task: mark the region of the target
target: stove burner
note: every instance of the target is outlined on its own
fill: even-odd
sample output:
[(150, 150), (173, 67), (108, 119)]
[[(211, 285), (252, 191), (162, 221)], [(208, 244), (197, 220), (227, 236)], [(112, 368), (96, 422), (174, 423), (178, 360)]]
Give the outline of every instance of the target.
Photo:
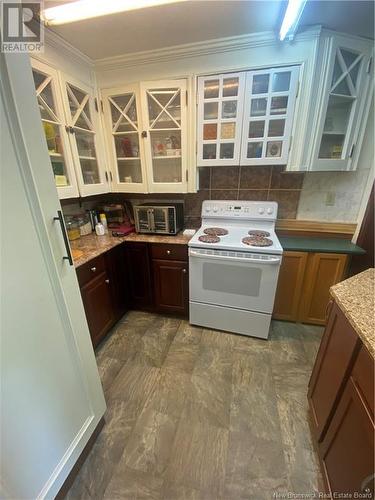
[(217, 227), (214, 227), (210, 228), (204, 229), (204, 233), (207, 235), (212, 236), (223, 236), (228, 234), (228, 232), (226, 229)]
[(242, 239), (242, 242), (247, 245), (255, 247), (265, 247), (272, 246), (273, 244), (272, 240), (268, 238), (264, 237), (255, 236), (253, 237), (246, 237)]
[(221, 240), (220, 239), (218, 236), (214, 235), (211, 235), (205, 234), (198, 237), (199, 241), (206, 243), (217, 243)]
[(262, 230), (252, 230), (248, 231), (248, 233), (250, 236), (261, 237), (266, 237), (270, 236), (270, 233), (266, 231)]

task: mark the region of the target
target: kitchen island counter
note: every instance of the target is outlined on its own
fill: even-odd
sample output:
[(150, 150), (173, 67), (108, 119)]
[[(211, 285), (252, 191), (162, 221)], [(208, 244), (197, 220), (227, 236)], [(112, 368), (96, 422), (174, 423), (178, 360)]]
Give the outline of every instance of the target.
[(345, 280), (331, 287), (330, 292), (332, 296), (372, 356), (375, 357), (375, 327), (374, 294), (375, 270), (372, 268)]

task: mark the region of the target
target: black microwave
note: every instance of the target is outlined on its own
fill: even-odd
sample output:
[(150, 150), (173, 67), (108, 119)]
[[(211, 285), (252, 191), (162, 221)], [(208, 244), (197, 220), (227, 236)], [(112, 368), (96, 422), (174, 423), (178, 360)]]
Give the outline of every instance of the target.
[(139, 233), (149, 233), (173, 235), (177, 234), (183, 227), (183, 203), (156, 203), (154, 204), (143, 204), (134, 206), (134, 214), (136, 231)]

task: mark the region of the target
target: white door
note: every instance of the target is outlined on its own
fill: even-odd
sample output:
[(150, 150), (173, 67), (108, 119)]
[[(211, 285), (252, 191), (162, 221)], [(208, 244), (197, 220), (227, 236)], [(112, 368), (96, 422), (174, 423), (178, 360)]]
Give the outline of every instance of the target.
[(79, 193), (73, 164), (73, 160), (67, 132), (65, 126), (65, 119), (57, 71), (38, 61), (32, 59), (33, 76), (38, 105), (41, 117), (52, 169), (54, 173), (56, 188), (61, 199), (67, 198), (78, 197)]
[(74, 159), (79, 188), (81, 195), (85, 196), (103, 193), (109, 191), (109, 180), (104, 167), (104, 152), (101, 137), (99, 133), (100, 127), (100, 121), (98, 115), (98, 105), (92, 90), (83, 84), (72, 79), (63, 77), (64, 97), (67, 122), (70, 131), (69, 135)]
[(105, 127), (108, 149), (110, 157), (112, 178), (112, 184), (115, 192), (129, 192), (133, 193), (140, 192), (147, 193), (147, 187), (146, 168), (143, 141), (141, 137), (141, 114), (139, 106), (139, 85), (131, 85), (117, 89), (109, 89), (102, 90), (102, 95), (104, 103)]
[(197, 166), (239, 165), (241, 140), (241, 132), (244, 100), (245, 72), (239, 73), (217, 75), (198, 78), (197, 161)]
[(149, 192), (167, 192), (174, 193), (187, 191), (188, 172), (187, 149), (187, 84), (186, 80), (171, 80), (169, 81), (147, 82), (141, 83), (142, 114), (144, 127), (142, 133), (144, 144)]
[(66, 253), (59, 222), (53, 219), (60, 208), (36, 100), (30, 63), (27, 54), (0, 54), (1, 176), (2, 277), (1, 283), (1, 497), (15, 499), (54, 498), (105, 412), (105, 403), (84, 312), (74, 267), (65, 259)]
[(287, 164), (298, 84), (299, 66), (279, 68), (255, 71), (251, 71), (246, 74), (246, 85), (242, 137), (241, 156), (240, 165), (266, 165)]

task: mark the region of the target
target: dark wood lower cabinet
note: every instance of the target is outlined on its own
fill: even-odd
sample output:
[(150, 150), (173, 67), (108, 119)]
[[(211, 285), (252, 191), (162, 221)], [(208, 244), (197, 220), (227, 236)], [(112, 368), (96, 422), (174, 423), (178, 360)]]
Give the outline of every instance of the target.
[(324, 467), (327, 485), (331, 492), (337, 494), (351, 493), (353, 495), (358, 492), (365, 493), (367, 488), (373, 495), (366, 498), (374, 498), (374, 425), (359, 391), (351, 377), (347, 383), (325, 438), (320, 446), (321, 452), (321, 459)]
[[(350, 498), (339, 494), (351, 494), (351, 498), (374, 498), (374, 438), (375, 434), (374, 417), (374, 360), (338, 305), (334, 302), (331, 308), (325, 332), (317, 356), (310, 381), (308, 395), (312, 421), (313, 436), (317, 446), (327, 491), (334, 498)], [(368, 496), (357, 496), (368, 492)]]
[(154, 282), (154, 289), (155, 307), (162, 312), (170, 312), (183, 314), (187, 314), (188, 310), (188, 267), (186, 262), (163, 260), (153, 260), (152, 263)]
[(102, 272), (91, 280), (81, 288), (81, 292), (82, 298), (90, 333), (94, 347), (99, 343), (114, 323), (115, 319), (112, 303), (111, 291), (109, 284), (109, 278), (106, 272)]
[(188, 273), (187, 246), (174, 244), (168, 245), (163, 243), (159, 244), (125, 242), (115, 247), (104, 254), (97, 257), (77, 268), (77, 275), (92, 341), (95, 346), (101, 341), (111, 328), (129, 308), (177, 314), (188, 315)]
[(149, 245), (146, 243), (125, 243), (125, 246), (127, 258), (127, 272), (130, 300), (130, 304), (132, 308), (145, 309), (147, 310), (152, 308), (153, 304), (152, 295), (152, 288), (150, 262), (149, 251)]

